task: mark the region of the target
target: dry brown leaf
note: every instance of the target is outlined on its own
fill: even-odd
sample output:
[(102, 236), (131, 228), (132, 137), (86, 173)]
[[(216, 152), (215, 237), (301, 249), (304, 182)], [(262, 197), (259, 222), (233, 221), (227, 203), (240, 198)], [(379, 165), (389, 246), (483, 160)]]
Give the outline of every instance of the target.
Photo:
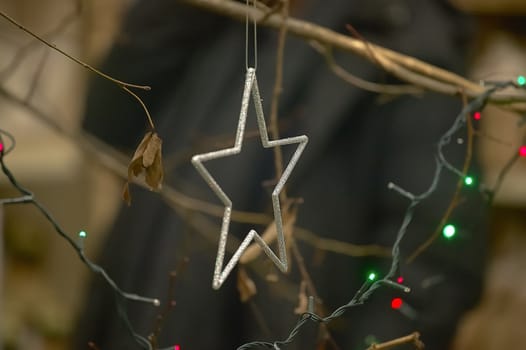
[(307, 285), (305, 281), (303, 280), (302, 279), (300, 286), (300, 290), (298, 296), (298, 306), (294, 309), (294, 313), (300, 315), (305, 313), (308, 309), (308, 298), (306, 293), (306, 289)]
[[(153, 189), (159, 189), (162, 187), (163, 175), (163, 171), (161, 149), (161, 145), (160, 142), (156, 150), (154, 158), (149, 166), (145, 167), (146, 171), (145, 182)], [(161, 140), (156, 137), (152, 139), (152, 143), (156, 139)], [(143, 165), (144, 163), (144, 156), (143, 158)]]
[(154, 161), (157, 156), (158, 152), (160, 152), (162, 144), (162, 140), (160, 139), (156, 133), (152, 133), (151, 137), (150, 137), (148, 143), (147, 141), (146, 147), (143, 153), (142, 160), (143, 167), (147, 168), (151, 166), (154, 162)]
[(239, 268), (237, 276), (237, 288), (240, 294), (240, 299), (242, 302), (246, 302), (252, 298), (257, 292), (256, 286), (254, 282), (248, 275), (244, 268)]
[(164, 177), (162, 162), (162, 141), (156, 133), (152, 131), (147, 132), (138, 146), (128, 166), (128, 179), (124, 186), (122, 196), (124, 201), (129, 205), (131, 204), (131, 195), (129, 185), (134, 179), (144, 172), (145, 176), (145, 182), (151, 190), (159, 190), (162, 186), (163, 177)]

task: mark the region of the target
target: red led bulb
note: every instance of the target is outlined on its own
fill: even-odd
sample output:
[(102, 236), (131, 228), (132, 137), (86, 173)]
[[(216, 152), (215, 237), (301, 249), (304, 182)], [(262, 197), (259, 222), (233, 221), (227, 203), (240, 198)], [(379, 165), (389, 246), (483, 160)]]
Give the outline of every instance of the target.
[(477, 113), (476, 111), (473, 115), (473, 119), (476, 120), (480, 120), (481, 118), (481, 113), (477, 111)]
[(402, 299), (397, 297), (392, 299), (391, 304), (392, 309), (398, 310), (399, 309), (402, 307), (403, 303)]
[(519, 149), (519, 156), (524, 157), (526, 157), (526, 146), (521, 146)]

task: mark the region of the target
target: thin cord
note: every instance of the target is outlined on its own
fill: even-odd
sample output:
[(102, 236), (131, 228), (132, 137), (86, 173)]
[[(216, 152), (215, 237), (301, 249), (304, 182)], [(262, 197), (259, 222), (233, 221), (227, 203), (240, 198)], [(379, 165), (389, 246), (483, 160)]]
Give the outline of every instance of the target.
[[(247, 72), (249, 68), (249, 57), (248, 59), (249, 53), (249, 0), (246, 0), (245, 24), (245, 60), (246, 68)], [(254, 13), (253, 22), (253, 41), (254, 59), (254, 63), (252, 68), (255, 70), (257, 69), (257, 23), (256, 18)], [(256, 9), (256, 0), (252, 0), (254, 9)]]

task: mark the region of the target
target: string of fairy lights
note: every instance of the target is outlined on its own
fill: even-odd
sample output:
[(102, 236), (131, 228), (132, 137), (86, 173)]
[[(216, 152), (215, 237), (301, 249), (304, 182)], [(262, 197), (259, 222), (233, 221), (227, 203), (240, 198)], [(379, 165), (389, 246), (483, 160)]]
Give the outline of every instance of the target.
[[(486, 104), (489, 97), (497, 91), (510, 87), (526, 89), (526, 80), (525, 76), (519, 76), (515, 81), (493, 82), (491, 87), (467, 104), (456, 117), (452, 125), (440, 138), (437, 143), (437, 148), (435, 156), (436, 162), (435, 174), (428, 189), (422, 193), (415, 195), (403, 189), (392, 183), (388, 183), (388, 188), (394, 190), (410, 201), (392, 247), (392, 255), (391, 266), (387, 274), (381, 278), (374, 272), (369, 273), (365, 282), (348, 303), (337, 308), (328, 317), (322, 317), (316, 314), (312, 309), (303, 314), (284, 340), (270, 341), (252, 341), (241, 346), (236, 350), (254, 349), (262, 347), (272, 349), (279, 349), (283, 346), (292, 343), (300, 331), (308, 322), (323, 323), (328, 323), (341, 316), (350, 308), (363, 304), (378, 288), (386, 286), (400, 290), (407, 294), (411, 289), (403, 284), (403, 276), (397, 276), (400, 262), (400, 245), (412, 220), (415, 208), (436, 191), (443, 169), (449, 170), (460, 177), (466, 186), (472, 186), (476, 183), (473, 177), (466, 175), (449, 163), (443, 153), (444, 147), (451, 143), (452, 136), (466, 126), (468, 118), (480, 118), (480, 112)], [(400, 297), (396, 297), (391, 300), (391, 308), (398, 310), (407, 317), (414, 317), (415, 311)], [(442, 230), (442, 234), (445, 239), (452, 239), (456, 236), (457, 228), (453, 223), (447, 223)], [(514, 162), (521, 157), (526, 157), (526, 145), (522, 145), (515, 153), (511, 160), (505, 168), (509, 169)]]

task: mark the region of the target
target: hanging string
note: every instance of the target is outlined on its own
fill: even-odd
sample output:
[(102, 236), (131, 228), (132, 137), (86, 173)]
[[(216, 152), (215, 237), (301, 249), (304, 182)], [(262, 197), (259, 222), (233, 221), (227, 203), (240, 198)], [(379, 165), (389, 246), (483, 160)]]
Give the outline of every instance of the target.
[[(245, 56), (246, 70), (250, 69), (249, 68), (249, 24), (249, 0), (246, 0), (245, 25)], [(254, 12), (253, 23), (253, 46), (254, 56), (253, 69), (256, 70), (257, 68), (257, 23), (256, 18)], [(253, 6), (256, 10), (256, 0), (252, 0)]]

